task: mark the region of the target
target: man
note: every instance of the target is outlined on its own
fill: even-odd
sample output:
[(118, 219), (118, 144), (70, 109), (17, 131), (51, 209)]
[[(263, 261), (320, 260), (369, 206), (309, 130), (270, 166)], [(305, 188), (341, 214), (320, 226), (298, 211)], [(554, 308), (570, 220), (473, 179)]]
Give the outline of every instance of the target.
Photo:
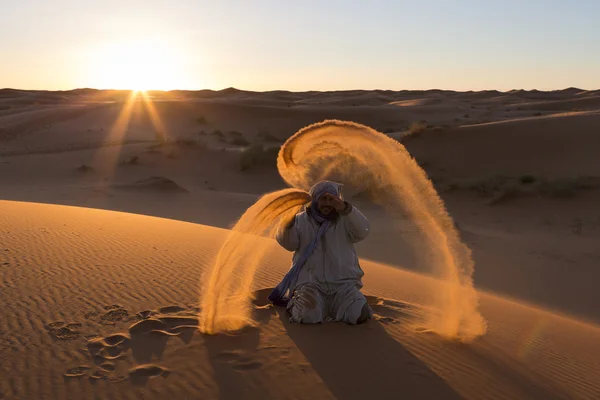
[(370, 227), (367, 219), (357, 208), (342, 200), (342, 184), (323, 180), (310, 189), (311, 202), (304, 212), (299, 213), (277, 237), (279, 244), (286, 249), (294, 252), (292, 267), (284, 279), (268, 297), (274, 304), (286, 306), (291, 316), (290, 321), (298, 323), (318, 323), (326, 321), (341, 321), (351, 324), (358, 324), (372, 318), (372, 312), (364, 296), (361, 292), (363, 272), (359, 264), (353, 244), (368, 237)]

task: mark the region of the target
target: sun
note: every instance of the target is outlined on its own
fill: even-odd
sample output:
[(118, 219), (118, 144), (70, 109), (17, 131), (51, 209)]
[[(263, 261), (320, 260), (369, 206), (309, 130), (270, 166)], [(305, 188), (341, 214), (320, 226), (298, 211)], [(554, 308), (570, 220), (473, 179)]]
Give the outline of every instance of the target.
[(181, 74), (182, 57), (167, 44), (159, 41), (145, 39), (147, 40), (132, 40), (106, 44), (92, 52), (93, 62), (89, 69), (90, 81), (95, 82), (92, 86), (104, 89), (124, 89), (137, 91), (158, 90), (170, 90), (182, 87)]

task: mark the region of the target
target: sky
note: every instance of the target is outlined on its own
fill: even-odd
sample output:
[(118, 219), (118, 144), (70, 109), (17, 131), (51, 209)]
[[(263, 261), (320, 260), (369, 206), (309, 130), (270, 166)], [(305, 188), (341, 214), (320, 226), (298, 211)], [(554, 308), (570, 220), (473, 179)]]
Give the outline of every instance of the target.
[(83, 87), (125, 89), (221, 89), (229, 87), (259, 91), (274, 90), (411, 89), (496, 90), (527, 89), (551, 90), (572, 87), (600, 89), (600, 0), (433, 0), (349, 1), (194, 0), (107, 0), (90, 2), (78, 0), (0, 0), (0, 88), (63, 90)]

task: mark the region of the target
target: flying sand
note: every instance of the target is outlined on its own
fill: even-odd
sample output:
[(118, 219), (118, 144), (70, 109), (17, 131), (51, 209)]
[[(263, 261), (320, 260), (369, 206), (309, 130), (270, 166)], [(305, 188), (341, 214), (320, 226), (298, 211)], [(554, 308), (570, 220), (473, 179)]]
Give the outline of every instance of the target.
[(253, 323), (251, 316), (252, 282), (256, 270), (266, 254), (267, 246), (261, 237), (274, 238), (284, 226), (311, 198), (306, 191), (317, 181), (331, 178), (364, 194), (393, 214), (402, 210), (418, 226), (430, 252), (424, 255), (430, 268), (429, 274), (443, 282), (434, 303), (423, 308), (423, 314), (415, 327), (422, 331), (431, 331), (448, 338), (470, 341), (486, 332), (486, 324), (478, 309), (478, 299), (472, 280), (474, 267), (469, 248), (462, 242), (442, 201), (424, 172), (401, 144), (366, 126), (350, 122), (331, 120), (307, 126), (288, 139), (279, 152), (278, 161), (279, 173), (292, 188), (266, 194), (244, 213), (220, 250), (212, 270), (205, 279), (201, 304), (200, 331), (211, 334), (238, 330)]

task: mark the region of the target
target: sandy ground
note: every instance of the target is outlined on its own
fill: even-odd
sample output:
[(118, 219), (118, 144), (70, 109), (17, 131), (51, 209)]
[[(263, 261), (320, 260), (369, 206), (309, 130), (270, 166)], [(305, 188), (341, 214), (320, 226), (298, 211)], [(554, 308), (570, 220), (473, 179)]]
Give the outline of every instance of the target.
[[(151, 103), (122, 92), (27, 92), (0, 89), (0, 268), (2, 272), (0, 339), (1, 368), (0, 399), (73, 398), (353, 398), (600, 399), (600, 322), (598, 280), (600, 213), (598, 206), (600, 93), (573, 89), (554, 92), (365, 92), (255, 93), (243, 91), (151, 93)], [(377, 319), (357, 328), (341, 325), (291, 326), (281, 311), (264, 308), (266, 289), (276, 284), (289, 266), (290, 254), (272, 244), (272, 252), (255, 278), (258, 327), (234, 336), (204, 336), (196, 330), (201, 273), (208, 270), (231, 224), (260, 194), (284, 187), (271, 158), (242, 169), (241, 150), (254, 143), (276, 148), (300, 127), (329, 118), (354, 120), (401, 139), (432, 179), (475, 257), (475, 284), (481, 295), (481, 310), (489, 325), (487, 335), (470, 344), (453, 343), (414, 329), (415, 313), (440, 284), (424, 275), (413, 246), (414, 227), (402, 218), (392, 221), (381, 210), (359, 198), (351, 200), (372, 220), (372, 235), (357, 247), (366, 273), (365, 287)], [(416, 121), (423, 125), (422, 132), (411, 128)]]

